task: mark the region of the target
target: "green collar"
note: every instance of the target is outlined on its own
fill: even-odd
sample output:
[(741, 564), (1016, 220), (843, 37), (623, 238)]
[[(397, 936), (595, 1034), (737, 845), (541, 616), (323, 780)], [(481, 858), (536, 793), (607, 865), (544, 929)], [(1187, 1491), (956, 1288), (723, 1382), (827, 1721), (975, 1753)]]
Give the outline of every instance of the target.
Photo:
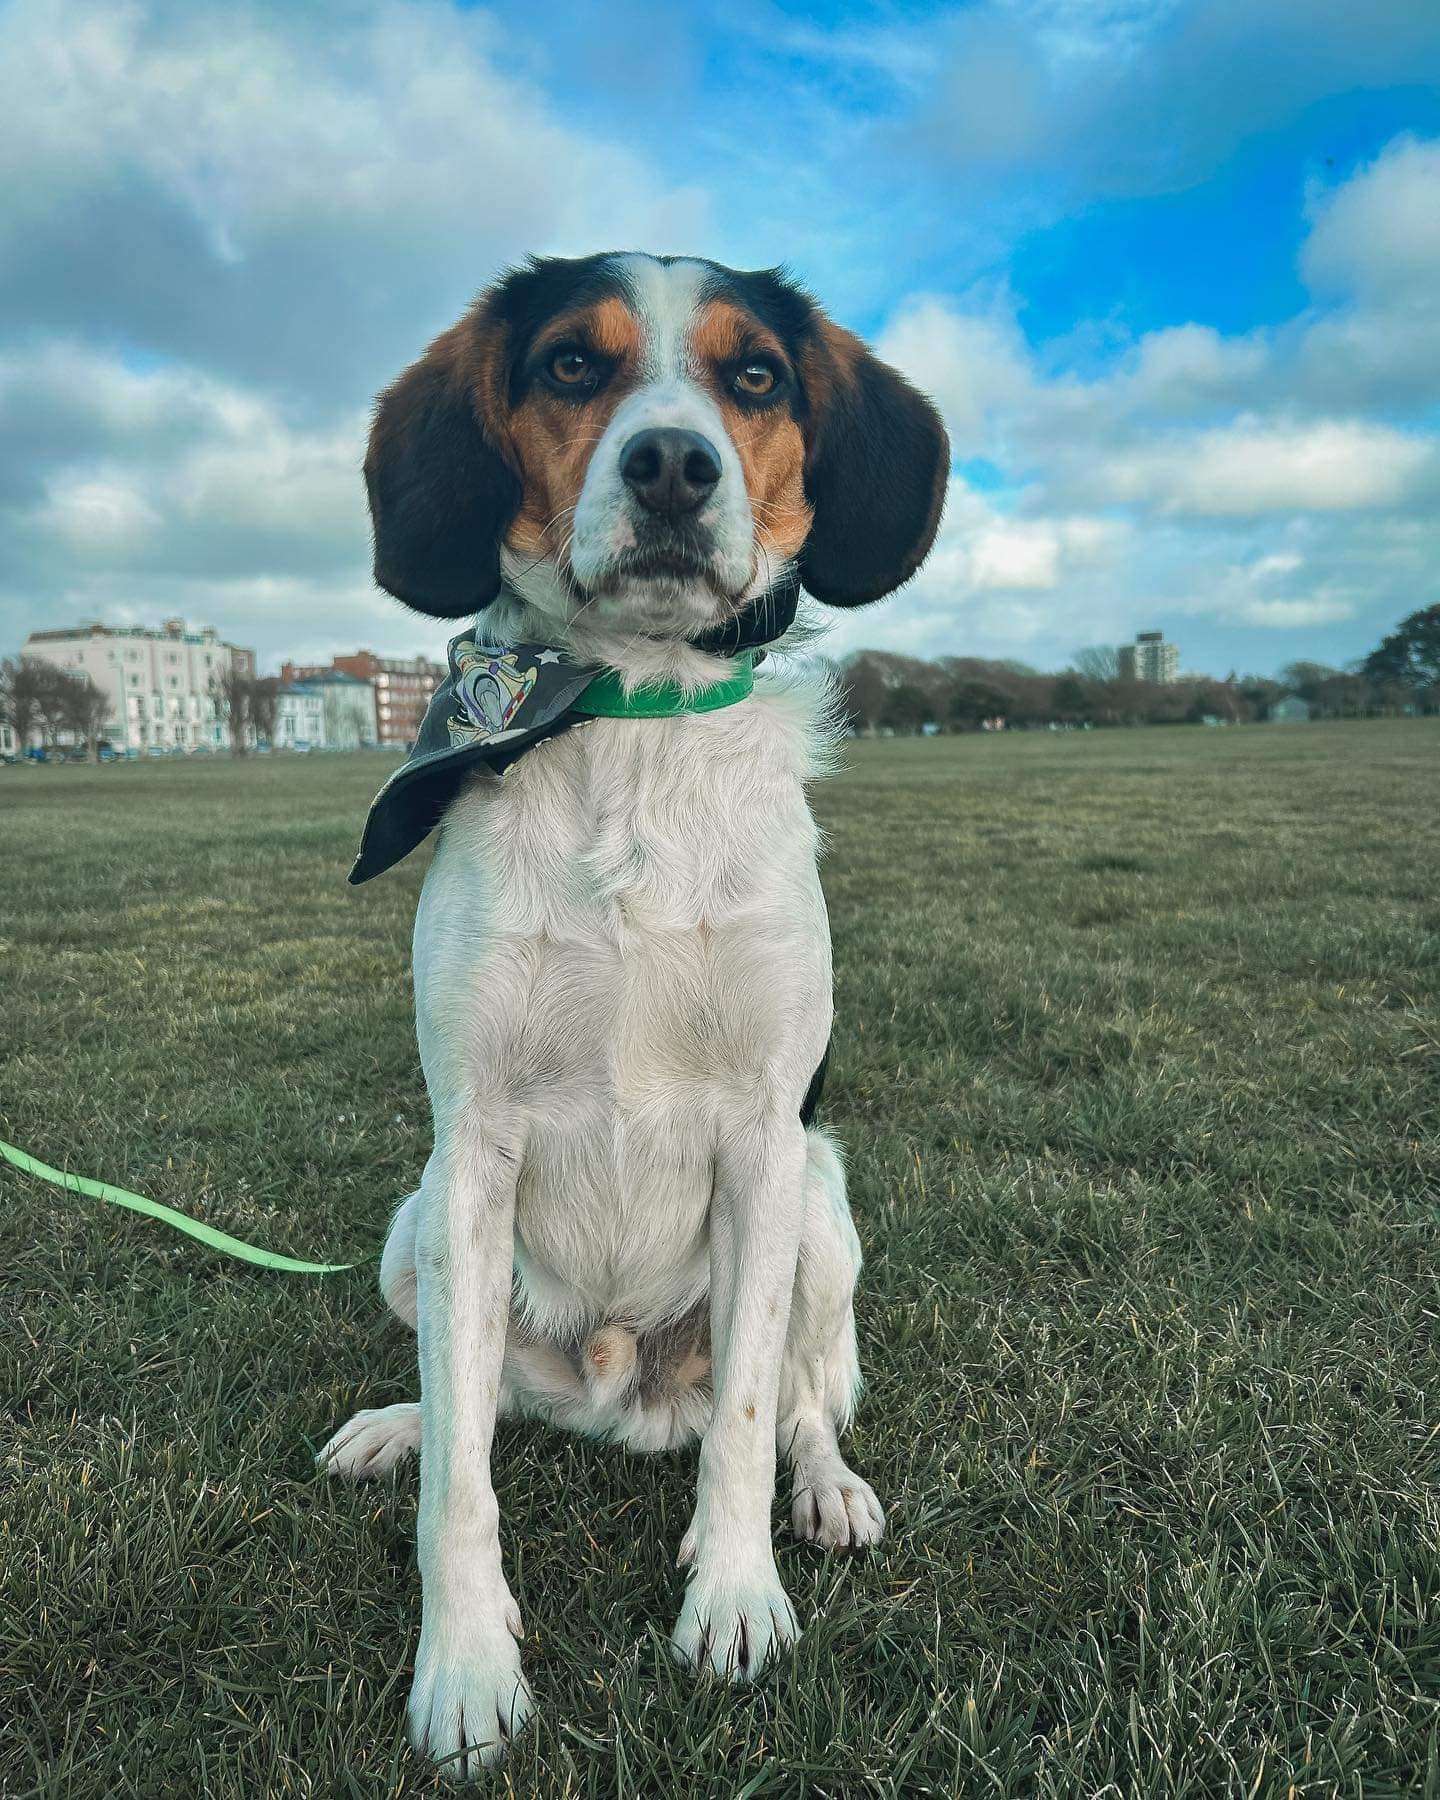
[(608, 668), (591, 681), (571, 706), (573, 711), (587, 716), (628, 719), (652, 719), (711, 712), (729, 706), (750, 696), (754, 682), (754, 656), (747, 652), (734, 658), (734, 674), (700, 691), (688, 692), (677, 683), (666, 681), (646, 683), (625, 694), (619, 672)]

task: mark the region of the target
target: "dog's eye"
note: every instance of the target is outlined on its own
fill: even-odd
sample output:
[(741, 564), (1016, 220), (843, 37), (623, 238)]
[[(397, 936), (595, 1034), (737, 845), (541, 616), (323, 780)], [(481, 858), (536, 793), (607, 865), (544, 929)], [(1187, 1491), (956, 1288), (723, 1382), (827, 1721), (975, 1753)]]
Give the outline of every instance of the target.
[(759, 359), (752, 359), (737, 370), (733, 378), (733, 386), (739, 394), (753, 398), (763, 398), (772, 393), (778, 384), (778, 375), (772, 364)]
[(566, 387), (580, 387), (593, 380), (596, 372), (594, 365), (584, 351), (573, 345), (561, 348), (553, 354), (548, 365), (548, 372), (555, 381)]

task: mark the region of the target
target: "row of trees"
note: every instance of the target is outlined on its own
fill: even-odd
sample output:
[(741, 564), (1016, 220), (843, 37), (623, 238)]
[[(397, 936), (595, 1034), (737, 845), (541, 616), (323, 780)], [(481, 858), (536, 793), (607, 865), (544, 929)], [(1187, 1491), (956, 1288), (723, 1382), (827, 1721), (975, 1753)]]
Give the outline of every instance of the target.
[[(87, 674), (68, 671), (40, 658), (22, 657), (0, 661), (0, 722), (11, 726), (21, 747), (37, 741), (47, 749), (64, 742), (85, 746), (91, 761), (96, 761), (111, 714), (111, 699)], [(273, 740), (280, 685), (278, 677), (255, 677), (233, 665), (213, 678), (210, 689), (216, 718), (224, 725), (234, 754), (244, 755), (251, 742)]]
[(92, 760), (97, 759), (100, 737), (109, 716), (109, 699), (88, 675), (70, 673), (41, 659), (24, 657), (0, 662), (0, 723), (11, 725), (22, 748), (37, 737), (47, 747), (57, 744), (64, 733), (73, 743), (87, 743)]
[(915, 733), (923, 729), (972, 730), (999, 719), (1010, 726), (1178, 724), (1216, 718), (1232, 723), (1267, 719), (1278, 704), (1291, 696), (1304, 700), (1314, 716), (1337, 718), (1440, 711), (1440, 608), (1439, 604), (1413, 614), (1369, 656), (1346, 671), (1307, 661), (1293, 662), (1276, 678), (1231, 673), (1224, 681), (1202, 676), (1165, 684), (1123, 679), (1116, 649), (1100, 646), (1077, 653), (1067, 670), (1047, 674), (1020, 662), (954, 657), (927, 660), (879, 651), (862, 651), (848, 659), (839, 672), (847, 717), (855, 730)]

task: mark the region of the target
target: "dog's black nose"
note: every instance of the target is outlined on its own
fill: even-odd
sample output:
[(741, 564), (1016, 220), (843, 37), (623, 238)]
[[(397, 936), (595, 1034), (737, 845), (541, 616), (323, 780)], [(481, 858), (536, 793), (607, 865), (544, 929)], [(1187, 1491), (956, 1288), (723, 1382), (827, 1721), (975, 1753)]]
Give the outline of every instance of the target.
[(722, 476), (719, 455), (710, 441), (697, 432), (675, 428), (652, 428), (633, 435), (624, 445), (620, 457), (620, 474), (642, 505), (651, 512), (672, 517), (695, 511), (704, 503)]

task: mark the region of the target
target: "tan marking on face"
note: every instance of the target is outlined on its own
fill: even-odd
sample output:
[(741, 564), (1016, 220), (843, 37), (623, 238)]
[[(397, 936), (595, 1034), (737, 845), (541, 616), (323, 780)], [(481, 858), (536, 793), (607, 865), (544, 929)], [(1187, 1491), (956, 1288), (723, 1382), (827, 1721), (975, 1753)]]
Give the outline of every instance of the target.
[(786, 366), (784, 348), (758, 318), (733, 302), (717, 299), (700, 308), (691, 335), (691, 353), (703, 378), (714, 391), (727, 429), (739, 457), (755, 521), (757, 544), (774, 560), (785, 560), (797, 554), (809, 533), (813, 514), (804, 493), (805, 444), (802, 432), (784, 404), (755, 409), (738, 400), (729, 384), (727, 366), (746, 353), (762, 354)]
[(642, 347), (640, 323), (621, 298), (612, 296), (560, 315), (548, 323), (536, 340), (535, 354), (541, 356), (565, 343), (575, 342), (604, 356), (616, 366), (608, 381), (593, 398), (579, 403), (562, 398), (537, 381), (518, 405), (512, 409), (496, 394), (498, 428), (507, 454), (521, 479), (523, 499), (505, 542), (521, 555), (562, 557), (593, 452), (617, 407), (636, 384)]

